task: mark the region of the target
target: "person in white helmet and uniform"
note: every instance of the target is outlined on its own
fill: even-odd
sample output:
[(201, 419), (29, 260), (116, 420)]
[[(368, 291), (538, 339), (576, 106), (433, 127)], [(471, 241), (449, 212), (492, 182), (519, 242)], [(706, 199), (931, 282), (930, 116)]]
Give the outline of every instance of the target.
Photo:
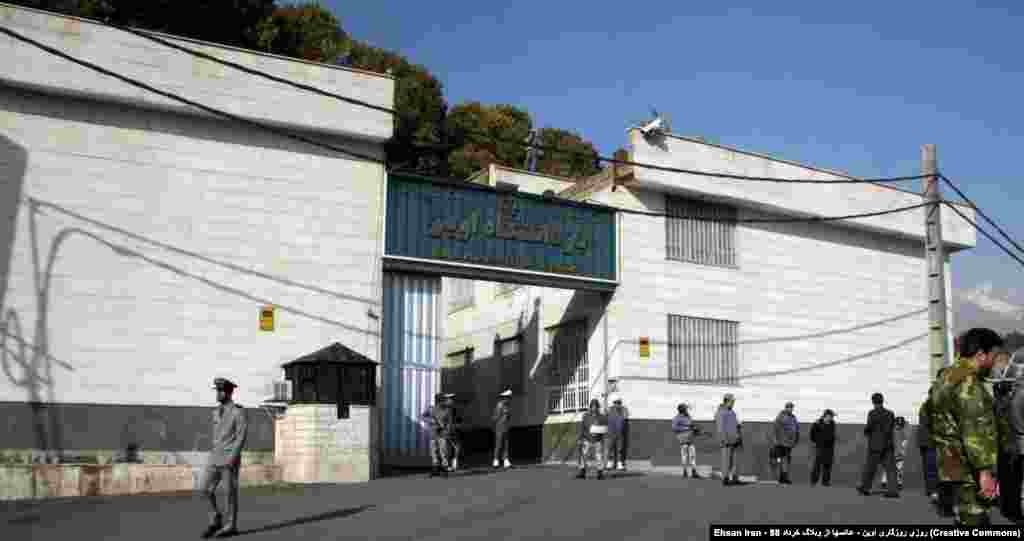
[(510, 406), (512, 391), (509, 389), (501, 393), (492, 418), (494, 425), (495, 438), (494, 451), (492, 466), (495, 468), (501, 467), (510, 468), (511, 464), (509, 460), (509, 435), (511, 415), (511, 408)]

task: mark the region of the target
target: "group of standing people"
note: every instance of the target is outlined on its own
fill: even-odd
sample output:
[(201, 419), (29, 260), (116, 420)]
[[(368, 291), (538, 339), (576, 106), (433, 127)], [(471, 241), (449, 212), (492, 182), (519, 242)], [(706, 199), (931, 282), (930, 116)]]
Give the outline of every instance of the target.
[[(455, 407), (455, 393), (438, 393), (435, 397), (435, 403), (422, 413), (421, 419), (430, 429), (430, 453), (432, 464), (431, 477), (440, 476), (457, 470), (459, 461), (462, 456), (462, 445), (461, 434), (463, 421)], [(506, 390), (499, 395), (497, 404), (491, 418), (494, 428), (493, 467), (510, 468), (509, 453), (509, 433), (511, 426), (511, 390)]]
[(577, 435), (578, 457), (578, 471), (575, 478), (586, 479), (588, 467), (596, 469), (596, 479), (603, 479), (605, 469), (625, 470), (627, 451), (626, 446), (628, 411), (623, 405), (621, 397), (614, 397), (612, 405), (606, 412), (601, 412), (600, 400), (592, 399), (586, 412), (581, 419)]

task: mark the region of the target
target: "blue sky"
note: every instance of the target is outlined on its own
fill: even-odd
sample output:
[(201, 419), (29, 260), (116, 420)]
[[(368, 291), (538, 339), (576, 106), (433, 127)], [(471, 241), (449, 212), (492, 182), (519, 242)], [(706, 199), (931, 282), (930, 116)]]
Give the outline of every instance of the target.
[[(520, 1), (507, 8), (493, 8), (489, 2), (347, 2), (324, 0), (352, 36), (401, 53), (428, 68), (443, 82), (449, 105), (471, 100), (513, 104), (530, 111), (536, 124), (576, 130), (608, 155), (625, 142), (625, 128), (649, 116), (650, 105), (670, 113), (676, 134), (707, 136), (727, 145), (868, 177), (919, 174), (921, 144), (936, 143), (940, 168), (1019, 242), (1024, 245), (1024, 173), (1019, 156), (1024, 150), (1024, 3), (1010, 1), (974, 7), (965, 2), (759, 2), (743, 5), (726, 2), (646, 2), (610, 4), (564, 1)], [(1024, 278), (1024, 268), (979, 234), (978, 248), (954, 257), (953, 288), (967, 289), (990, 281), (997, 290), (1015, 288)]]

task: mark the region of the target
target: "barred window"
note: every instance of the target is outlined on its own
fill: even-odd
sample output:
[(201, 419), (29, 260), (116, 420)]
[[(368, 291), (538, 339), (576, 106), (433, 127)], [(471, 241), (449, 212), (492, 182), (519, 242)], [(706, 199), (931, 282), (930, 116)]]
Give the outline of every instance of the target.
[(501, 373), (500, 390), (511, 389), (514, 395), (521, 395), (524, 391), (524, 379), (523, 362), (521, 352), (521, 336), (500, 341), (495, 343), (495, 349), (500, 359)]
[(447, 280), (450, 289), (448, 305), (449, 312), (451, 312), (474, 305), (475, 280), (456, 279), (452, 278)]
[(738, 383), (738, 322), (674, 315), (668, 315), (668, 378), (673, 381), (694, 382), (734, 385)]
[(549, 377), (549, 412), (554, 414), (587, 410), (590, 396), (589, 363), (587, 352), (586, 321), (582, 320), (547, 329)]
[(710, 265), (732, 267), (736, 266), (735, 242), (735, 223), (725, 222), (720, 220), (735, 220), (737, 215), (735, 207), (695, 200), (666, 196), (666, 253), (668, 259)]

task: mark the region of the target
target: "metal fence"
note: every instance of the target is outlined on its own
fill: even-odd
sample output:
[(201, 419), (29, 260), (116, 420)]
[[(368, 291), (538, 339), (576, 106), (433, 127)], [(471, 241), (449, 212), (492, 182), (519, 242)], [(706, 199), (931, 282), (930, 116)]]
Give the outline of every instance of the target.
[(588, 406), (590, 394), (589, 361), (587, 353), (586, 321), (583, 320), (548, 329), (549, 359), (550, 374), (549, 385), (549, 412), (554, 414), (583, 411)]

